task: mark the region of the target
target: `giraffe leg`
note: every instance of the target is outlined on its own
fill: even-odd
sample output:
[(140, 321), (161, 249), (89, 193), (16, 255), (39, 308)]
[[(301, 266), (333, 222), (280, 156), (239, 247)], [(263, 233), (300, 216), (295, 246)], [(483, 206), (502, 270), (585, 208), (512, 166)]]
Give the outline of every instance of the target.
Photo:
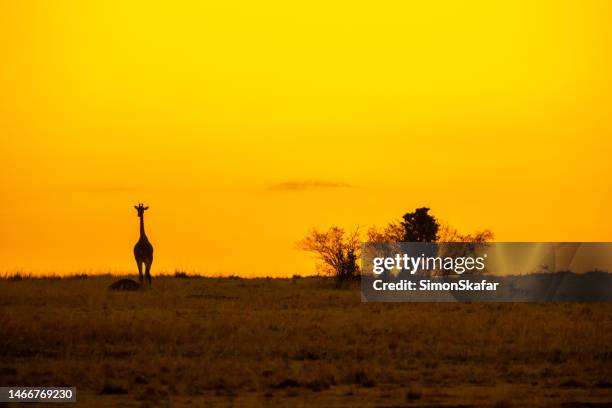
[(143, 283), (143, 278), (142, 263), (139, 261), (137, 261), (137, 263), (139, 274), (139, 279), (141, 287), (142, 287)]
[(152, 262), (148, 262), (145, 264), (145, 268), (146, 280), (147, 278), (149, 288), (151, 288), (151, 280), (150, 271)]

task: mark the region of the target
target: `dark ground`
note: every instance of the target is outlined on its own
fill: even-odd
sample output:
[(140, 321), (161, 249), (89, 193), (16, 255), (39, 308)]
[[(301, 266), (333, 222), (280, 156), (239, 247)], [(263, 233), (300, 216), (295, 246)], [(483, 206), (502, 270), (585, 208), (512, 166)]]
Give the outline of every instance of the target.
[(494, 407), (550, 406), (577, 407), (612, 407), (612, 303), (497, 304), (493, 303), (404, 304), (361, 304), (358, 287), (339, 290), (328, 279), (178, 279), (169, 277), (155, 279), (153, 291), (115, 292), (106, 289), (117, 277), (91, 277), (87, 278), (0, 280), (0, 385), (40, 386), (47, 385), (70, 385), (78, 387), (78, 406), (119, 406), (132, 407), (197, 405), (210, 406), (352, 406), (397, 407), (403, 406)]

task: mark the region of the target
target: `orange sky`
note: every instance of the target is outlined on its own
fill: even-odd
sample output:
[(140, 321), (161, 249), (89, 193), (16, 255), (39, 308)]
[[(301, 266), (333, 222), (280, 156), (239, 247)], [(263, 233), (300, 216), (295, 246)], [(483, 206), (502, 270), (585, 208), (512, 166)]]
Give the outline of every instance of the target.
[(308, 2), (117, 2), (47, 1), (0, 1), (0, 271), (64, 272), (136, 271), (131, 250), (138, 237), (138, 220), (132, 204), (142, 201), (151, 207), (145, 218), (148, 235), (156, 250), (153, 272), (173, 272), (176, 268), (208, 274), (275, 275), (309, 274), (315, 270), (311, 257), (294, 249), (294, 245), (311, 227), (380, 225), (418, 206), (429, 205), (436, 216), (465, 232), (490, 227), (501, 241), (612, 241), (610, 209), (612, 170), (611, 9), (607, 1)]

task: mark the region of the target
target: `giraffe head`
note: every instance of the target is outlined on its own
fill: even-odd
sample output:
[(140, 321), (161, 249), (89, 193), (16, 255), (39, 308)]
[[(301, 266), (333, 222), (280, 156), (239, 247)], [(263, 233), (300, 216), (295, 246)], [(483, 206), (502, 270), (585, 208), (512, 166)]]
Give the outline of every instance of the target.
[(141, 203), (133, 207), (137, 210), (138, 216), (138, 217), (142, 217), (144, 215), (144, 211), (148, 209), (149, 208), (148, 206), (146, 207)]

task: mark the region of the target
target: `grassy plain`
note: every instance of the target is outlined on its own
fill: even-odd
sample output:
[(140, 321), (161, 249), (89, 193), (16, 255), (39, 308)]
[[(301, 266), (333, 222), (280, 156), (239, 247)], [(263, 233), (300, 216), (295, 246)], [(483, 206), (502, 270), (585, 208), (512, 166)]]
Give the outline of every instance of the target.
[(321, 278), (277, 279), (156, 278), (151, 291), (113, 292), (106, 289), (117, 277), (104, 276), (83, 278), (0, 280), (0, 385), (76, 385), (79, 406), (113, 406), (136, 407), (163, 406), (360, 406), (383, 407), (418, 406), (458, 406), (518, 407), (523, 406), (612, 407), (612, 304), (597, 303), (503, 304), (361, 304), (358, 286), (338, 290), (330, 280)]

